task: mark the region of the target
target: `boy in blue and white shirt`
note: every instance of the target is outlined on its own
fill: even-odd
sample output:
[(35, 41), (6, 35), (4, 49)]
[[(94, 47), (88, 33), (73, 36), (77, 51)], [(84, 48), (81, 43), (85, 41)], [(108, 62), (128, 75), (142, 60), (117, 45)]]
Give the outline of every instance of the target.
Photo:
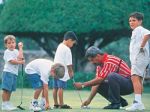
[[(62, 63), (60, 64), (64, 65), (65, 69), (65, 74), (63, 78), (59, 79), (54, 79), (53, 88), (53, 92), (54, 104), (54, 108), (70, 109), (72, 107), (68, 106), (70, 105), (64, 104), (63, 95), (63, 91), (67, 86), (67, 80), (68, 80), (73, 77), (74, 72), (73, 74), (72, 59), (72, 55), (70, 47), (71, 49), (73, 46), (77, 41), (78, 40), (77, 37), (74, 32), (70, 31), (69, 31), (65, 33), (64, 38), (62, 44), (61, 42), (57, 48), (55, 55), (54, 62), (57, 63)], [(57, 97), (58, 99), (59, 97), (59, 103), (58, 101)]]
[(22, 42), (18, 43), (19, 52), (16, 48), (16, 40), (14, 36), (12, 35), (7, 35), (4, 39), (5, 47), (7, 48), (4, 53), (4, 57), (5, 63), (2, 76), (2, 91), (3, 89), (2, 96), (2, 105), (1, 109), (4, 110), (14, 110), (17, 108), (13, 106), (10, 102), (11, 93), (16, 90), (16, 86), (18, 71), (19, 64), (24, 64), (23, 55), (23, 44)]

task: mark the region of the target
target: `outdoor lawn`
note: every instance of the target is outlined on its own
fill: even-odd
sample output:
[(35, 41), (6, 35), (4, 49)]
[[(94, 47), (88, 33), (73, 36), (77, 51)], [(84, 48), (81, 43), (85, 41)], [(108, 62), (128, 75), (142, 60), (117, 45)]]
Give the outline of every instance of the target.
[[(92, 103), (90, 105), (90, 109), (81, 109), (80, 107), (81, 103), (77, 93), (73, 90), (66, 90), (64, 94), (64, 99), (65, 103), (71, 105), (73, 109), (66, 110), (64, 109), (57, 109), (49, 110), (47, 111), (56, 112), (125, 112), (124, 108), (123, 108), (119, 110), (103, 110), (102, 108), (107, 105), (108, 105), (109, 102), (107, 101), (98, 94), (97, 95), (94, 99)], [(31, 89), (23, 89), (23, 104), (21, 106), (25, 108), (26, 110), (22, 112), (32, 112), (28, 109), (32, 98), (33, 92), (33, 90)], [(150, 112), (150, 87), (145, 87), (144, 93), (142, 98), (146, 108), (146, 111), (143, 112)], [(17, 89), (17, 93), (16, 91), (12, 96), (11, 100), (15, 106), (19, 105), (20, 103), (20, 91), (21, 93), (20, 89)], [(80, 91), (80, 93), (83, 101), (84, 100), (89, 96), (90, 91)], [(49, 94), (50, 104), (52, 108), (53, 106), (52, 89), (49, 90)], [(133, 100), (133, 94), (124, 97), (128, 100), (129, 104), (131, 104)], [(18, 110), (16, 111), (12, 111), (15, 112), (19, 112), (22, 110)], [(3, 91), (0, 91), (0, 95), (2, 92)]]

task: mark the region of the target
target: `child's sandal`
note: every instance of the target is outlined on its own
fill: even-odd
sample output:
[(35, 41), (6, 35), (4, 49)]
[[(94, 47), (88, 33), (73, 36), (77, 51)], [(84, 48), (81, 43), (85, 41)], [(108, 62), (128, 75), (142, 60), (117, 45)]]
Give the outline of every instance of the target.
[(54, 105), (53, 109), (54, 108), (55, 109), (59, 108), (60, 105)]
[(58, 107), (61, 109), (72, 109), (69, 105), (65, 104)]

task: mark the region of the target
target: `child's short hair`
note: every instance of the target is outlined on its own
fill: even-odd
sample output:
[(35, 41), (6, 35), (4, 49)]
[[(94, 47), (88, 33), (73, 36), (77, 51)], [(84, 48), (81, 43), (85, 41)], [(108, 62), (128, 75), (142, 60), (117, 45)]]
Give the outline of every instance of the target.
[(7, 44), (8, 39), (12, 40), (16, 40), (15, 36), (11, 35), (8, 35), (4, 37), (4, 43)]
[(144, 14), (139, 12), (135, 12), (131, 13), (129, 17), (132, 17), (137, 19), (138, 20), (143, 20), (144, 18)]
[(76, 35), (73, 31), (70, 31), (66, 32), (64, 36), (64, 40), (66, 40), (70, 39), (78, 41), (78, 39)]
[(58, 63), (55, 63), (53, 66), (54, 71), (57, 78), (63, 78), (65, 73), (65, 68), (62, 64)]

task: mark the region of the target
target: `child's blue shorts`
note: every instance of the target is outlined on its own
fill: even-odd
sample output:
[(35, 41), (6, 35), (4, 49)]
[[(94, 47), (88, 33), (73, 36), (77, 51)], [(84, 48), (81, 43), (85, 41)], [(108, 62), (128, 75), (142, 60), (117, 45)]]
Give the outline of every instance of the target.
[(60, 88), (65, 89), (67, 87), (67, 83), (68, 82), (57, 79), (54, 79), (53, 82), (53, 88), (58, 88), (56, 89)]
[(17, 75), (12, 73), (3, 71), (2, 78), (2, 89), (5, 90), (10, 91), (8, 92), (16, 91), (17, 79)]
[(31, 83), (32, 87), (32, 88), (37, 89), (38, 89), (43, 87), (43, 83), (42, 80), (41, 80), (39, 75), (37, 74), (27, 74), (29, 82)]

